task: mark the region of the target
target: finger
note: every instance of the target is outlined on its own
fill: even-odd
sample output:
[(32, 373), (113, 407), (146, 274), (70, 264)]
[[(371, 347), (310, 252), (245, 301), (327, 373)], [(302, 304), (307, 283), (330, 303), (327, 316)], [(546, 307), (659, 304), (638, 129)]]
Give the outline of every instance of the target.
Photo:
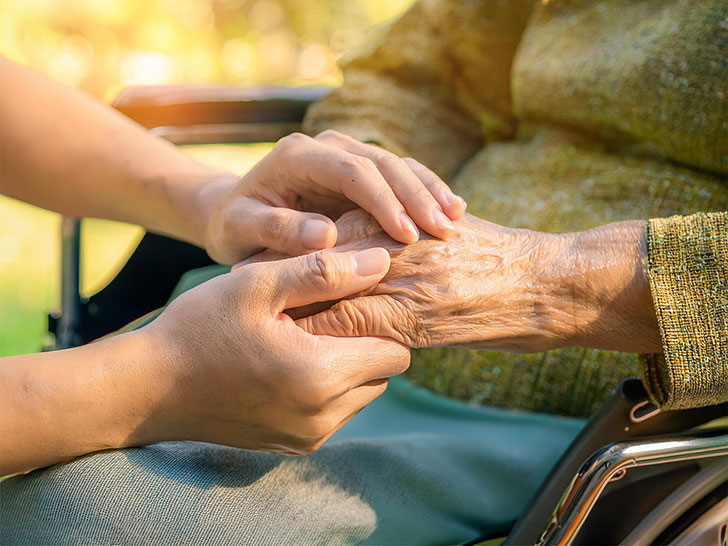
[(372, 380), (354, 387), (342, 394), (331, 402), (327, 409), (333, 413), (346, 416), (340, 425), (336, 427), (337, 429), (362, 409), (384, 393), (388, 385), (389, 377), (385, 377)]
[(360, 386), (374, 381), (388, 378), (402, 373), (409, 367), (410, 357), (410, 352), (408, 347), (394, 340), (374, 337), (343, 338), (327, 336), (316, 336), (317, 346), (322, 359), (327, 359), (329, 369), (333, 370), (339, 375), (334, 382), (336, 386), (332, 395), (332, 399)]
[(299, 172), (304, 180), (312, 181), (321, 186), (344, 196), (372, 214), (387, 233), (396, 240), (403, 243), (411, 243), (419, 239), (419, 231), (388, 183), (379, 171), (373, 161), (312, 139), (303, 142), (299, 139), (299, 143), (283, 146), (280, 154), (281, 160), (289, 165), (288, 172)]
[(416, 332), (411, 331), (411, 325), (416, 323), (414, 317), (410, 317), (407, 310), (394, 299), (386, 295), (376, 295), (359, 297), (340, 301), (322, 312), (301, 318), (295, 321), (296, 325), (311, 334), (341, 337), (356, 338), (372, 336), (392, 339), (411, 347), (426, 345), (426, 341)]
[[(327, 415), (332, 415), (334, 418), (326, 417), (327, 422), (323, 423), (325, 429), (329, 429), (329, 432), (314, 445), (314, 449), (318, 449), (322, 445), (333, 435), (361, 412), (364, 408), (370, 404), (384, 393), (388, 386), (388, 379), (378, 379), (360, 386), (344, 394), (327, 407)], [(346, 416), (336, 421), (337, 416), (345, 415)]]
[(403, 158), (402, 160), (419, 179), (435, 198), (441, 206), (444, 212), (448, 215), (451, 220), (459, 220), (465, 212), (467, 205), (464, 199), (460, 196), (454, 194), (447, 184), (438, 176), (428, 168), (412, 158)]
[(337, 232), (337, 248), (352, 243), (363, 241), (375, 235), (380, 235), (387, 240), (388, 237), (374, 217), (362, 209), (354, 209), (343, 214), (340, 218), (336, 220)]
[(254, 199), (250, 199), (246, 221), (239, 226), (239, 231), (248, 230), (246, 234), (248, 240), (253, 239), (260, 247), (264, 247), (290, 255), (296, 256), (331, 247), (335, 245), (337, 237), (337, 230), (333, 221), (324, 215), (297, 211), (292, 209), (271, 206)]
[(275, 278), (275, 295), (272, 304), (276, 314), (288, 308), (297, 307), (323, 301), (336, 300), (366, 289), (378, 282), (388, 271), (390, 264), (389, 252), (382, 248), (372, 248), (358, 252), (338, 252), (331, 250), (321, 251), (304, 256), (249, 266), (259, 268), (258, 274), (261, 283), (269, 284)]
[[(369, 247), (389, 244), (391, 247), (391, 241), (374, 218), (362, 209), (356, 209), (345, 213), (335, 222), (337, 232), (336, 251), (358, 250)], [(287, 253), (271, 249), (267, 249), (251, 256), (233, 265), (231, 272), (251, 263), (266, 262), (284, 259), (291, 256)]]
[[(454, 227), (450, 220), (445, 214), (441, 205), (435, 198), (442, 195), (441, 191), (434, 195), (404, 161), (394, 154), (378, 147), (366, 144), (334, 131), (327, 131), (316, 137), (322, 141), (338, 147), (356, 155), (370, 159), (374, 163), (410, 216), (419, 226), (432, 235), (438, 237), (449, 237), (454, 231)], [(437, 177), (430, 171), (431, 176)]]
[(298, 211), (286, 208), (272, 206), (252, 198), (239, 196), (227, 207), (224, 217), (217, 219), (222, 236), (208, 243), (208, 250), (213, 258), (222, 263), (234, 263), (266, 247), (295, 256), (334, 246), (337, 238), (337, 228), (332, 220), (323, 215)]

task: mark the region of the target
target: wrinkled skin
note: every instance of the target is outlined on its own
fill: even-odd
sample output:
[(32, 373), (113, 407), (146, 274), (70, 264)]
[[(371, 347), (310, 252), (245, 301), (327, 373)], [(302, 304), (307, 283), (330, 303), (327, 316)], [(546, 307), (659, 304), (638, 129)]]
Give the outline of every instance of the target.
[[(644, 227), (642, 222), (624, 222), (585, 232), (569, 234), (552, 234), (502, 227), (466, 214), (456, 225), (455, 235), (446, 240), (423, 237), (416, 243), (404, 245), (392, 241), (365, 212), (358, 210), (343, 215), (337, 223), (340, 235), (337, 249), (346, 250), (379, 246), (389, 249), (392, 259), (390, 271), (381, 282), (367, 292), (339, 301), (325, 311), (320, 306), (294, 310), (293, 314), (300, 326), (312, 333), (345, 336), (371, 335), (392, 338), (411, 347), (452, 346), (513, 352), (537, 352), (572, 345), (630, 351), (660, 351), (659, 335), (644, 268)], [(269, 254), (258, 259), (274, 259), (275, 255)]]
[(411, 347), (440, 346), (444, 345), (474, 348), (486, 348), (517, 352), (540, 349), (563, 343), (563, 336), (554, 321), (534, 308), (534, 299), (540, 290), (532, 276), (536, 265), (545, 268), (559, 258), (559, 238), (536, 232), (504, 228), (468, 215), (459, 223), (456, 234), (448, 241), (425, 238), (412, 245), (395, 244), (367, 216), (356, 210), (341, 218), (339, 230), (343, 232), (342, 249), (382, 246), (391, 251), (392, 265), (386, 278), (370, 291), (369, 296), (339, 302), (328, 311), (298, 321), (308, 331), (343, 336), (367, 334), (393, 338)]

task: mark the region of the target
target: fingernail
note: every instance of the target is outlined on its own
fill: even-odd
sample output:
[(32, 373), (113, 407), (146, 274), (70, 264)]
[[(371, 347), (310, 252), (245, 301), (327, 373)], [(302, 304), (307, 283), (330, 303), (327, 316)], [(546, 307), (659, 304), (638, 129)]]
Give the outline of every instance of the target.
[(245, 266), (251, 263), (252, 262), (252, 258), (246, 258), (246, 259), (239, 262), (235, 264), (231, 267), (231, 272), (233, 272), (240, 268)]
[(435, 223), (438, 228), (445, 230), (455, 230), (454, 226), (447, 216), (443, 212), (438, 209), (434, 209), (432, 214)]
[(382, 248), (372, 248), (356, 253), (354, 256), (356, 270), (357, 274), (364, 277), (380, 273), (388, 269), (390, 260), (388, 252)]
[(326, 242), (330, 228), (330, 226), (326, 221), (315, 219), (310, 219), (305, 221), (302, 232), (302, 243), (307, 249), (314, 250), (323, 248)]
[(457, 200), (463, 205), (463, 207), (467, 208), (467, 203), (463, 197), (459, 196), (457, 196)]
[(414, 223), (410, 217), (406, 213), (402, 212), (400, 216), (400, 222), (402, 227), (407, 231), (413, 235), (415, 240), (419, 239), (419, 235), (420, 235), (419, 231)]
[(456, 204), (460, 204), (460, 200), (458, 198), (455, 194), (448, 190), (447, 190), (443, 192), (443, 198), (447, 206), (452, 206)]

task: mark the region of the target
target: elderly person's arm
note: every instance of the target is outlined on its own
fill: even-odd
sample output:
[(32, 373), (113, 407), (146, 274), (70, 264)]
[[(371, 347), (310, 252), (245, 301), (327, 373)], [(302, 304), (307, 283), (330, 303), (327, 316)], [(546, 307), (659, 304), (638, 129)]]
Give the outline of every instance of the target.
[[(566, 346), (577, 346), (646, 353), (645, 382), (655, 402), (666, 408), (698, 406), (725, 401), (728, 391), (728, 303), (725, 286), (728, 281), (728, 248), (725, 212), (659, 220), (618, 222), (579, 233), (552, 234), (502, 227), (467, 215), (458, 225), (457, 233), (450, 241), (424, 240), (409, 246), (389, 244), (393, 259), (389, 275), (369, 293), (336, 303), (328, 310), (298, 320), (310, 332), (340, 335), (373, 335), (392, 338), (413, 347), (445, 345), (516, 352), (536, 352)], [(373, 244), (385, 246), (387, 237), (359, 210), (340, 219), (340, 232), (352, 240), (341, 248), (358, 248)]]

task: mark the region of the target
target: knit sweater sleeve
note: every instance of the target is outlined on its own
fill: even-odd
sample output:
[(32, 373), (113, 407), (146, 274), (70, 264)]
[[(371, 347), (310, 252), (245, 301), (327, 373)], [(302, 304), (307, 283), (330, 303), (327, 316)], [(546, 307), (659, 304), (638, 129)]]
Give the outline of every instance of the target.
[(716, 212), (649, 220), (648, 225), (648, 274), (663, 343), (664, 355), (643, 355), (642, 360), (644, 382), (653, 400), (664, 409), (682, 409), (716, 404), (728, 401), (728, 212)]

